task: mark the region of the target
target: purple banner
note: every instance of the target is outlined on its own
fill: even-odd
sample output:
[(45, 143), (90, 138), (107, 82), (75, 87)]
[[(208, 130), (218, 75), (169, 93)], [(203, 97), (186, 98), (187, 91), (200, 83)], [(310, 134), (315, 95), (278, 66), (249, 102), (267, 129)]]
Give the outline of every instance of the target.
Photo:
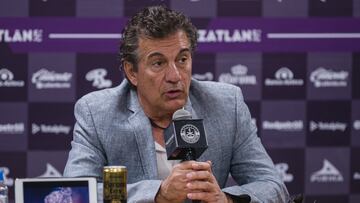
[[(360, 19), (333, 19), (329, 18), (313, 19), (288, 19), (230, 18), (219, 18), (209, 21), (207, 26), (198, 30), (199, 36), (198, 40), (200, 44), (198, 48), (200, 52), (230, 52), (253, 51), (360, 51)], [(120, 33), (126, 21), (126, 18), (87, 19), (71, 18), (2, 18), (0, 21), (0, 42), (4, 42), (9, 44), (13, 52), (56, 52), (60, 51), (91, 52), (117, 52), (119, 41), (122, 38)]]

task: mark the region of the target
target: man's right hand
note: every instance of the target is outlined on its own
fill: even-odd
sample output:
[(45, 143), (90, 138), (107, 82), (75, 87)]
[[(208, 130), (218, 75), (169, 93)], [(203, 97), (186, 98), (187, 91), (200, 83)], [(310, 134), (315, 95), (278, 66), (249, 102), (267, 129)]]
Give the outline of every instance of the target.
[(186, 186), (188, 182), (186, 175), (188, 173), (192, 171), (192, 164), (196, 162), (194, 161), (186, 161), (175, 165), (172, 170), (170, 174), (162, 183), (158, 192), (156, 196), (156, 202), (158, 203), (173, 202), (175, 203), (180, 202), (178, 203), (183, 202), (186, 198), (189, 191)]

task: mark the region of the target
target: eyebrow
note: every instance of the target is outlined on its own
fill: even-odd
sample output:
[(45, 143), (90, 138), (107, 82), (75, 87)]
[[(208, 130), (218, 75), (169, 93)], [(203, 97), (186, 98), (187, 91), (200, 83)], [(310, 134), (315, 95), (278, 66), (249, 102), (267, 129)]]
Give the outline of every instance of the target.
[[(153, 52), (155, 53), (152, 53), (147, 57), (150, 58), (157, 56), (164, 56), (162, 53), (158, 52)], [(180, 50), (178, 54), (178, 55), (184, 52), (190, 52), (190, 49), (188, 48), (184, 48)]]

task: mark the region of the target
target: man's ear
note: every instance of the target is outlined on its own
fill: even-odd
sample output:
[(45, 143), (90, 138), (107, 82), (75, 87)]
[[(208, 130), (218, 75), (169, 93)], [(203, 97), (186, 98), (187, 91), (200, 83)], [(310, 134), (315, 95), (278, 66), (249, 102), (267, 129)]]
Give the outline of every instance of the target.
[(137, 86), (137, 72), (135, 72), (133, 64), (127, 61), (124, 61), (123, 64), (124, 71), (126, 75), (126, 76), (131, 83), (132, 84), (135, 86)]

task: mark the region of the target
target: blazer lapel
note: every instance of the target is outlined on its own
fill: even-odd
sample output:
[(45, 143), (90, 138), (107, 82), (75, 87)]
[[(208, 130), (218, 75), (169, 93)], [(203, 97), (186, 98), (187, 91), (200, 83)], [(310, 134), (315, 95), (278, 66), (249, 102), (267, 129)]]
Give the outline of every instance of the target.
[(131, 90), (128, 99), (128, 109), (133, 112), (128, 119), (129, 122), (132, 127), (136, 139), (137, 145), (137, 149), (140, 155), (142, 168), (145, 175), (148, 179), (158, 179), (156, 157), (155, 147), (154, 140), (152, 135), (151, 126), (149, 120), (143, 111), (138, 101), (137, 95), (135, 90)]

